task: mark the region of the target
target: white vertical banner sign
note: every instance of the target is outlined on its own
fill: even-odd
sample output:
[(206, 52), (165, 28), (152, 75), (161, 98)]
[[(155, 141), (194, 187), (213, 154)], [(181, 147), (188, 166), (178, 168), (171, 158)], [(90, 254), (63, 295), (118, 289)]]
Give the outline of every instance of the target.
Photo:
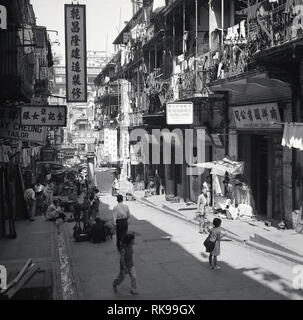
[(87, 75), (86, 30), (86, 5), (73, 5), (65, 4), (65, 22), (66, 66), (66, 88), (67, 102), (87, 102)]

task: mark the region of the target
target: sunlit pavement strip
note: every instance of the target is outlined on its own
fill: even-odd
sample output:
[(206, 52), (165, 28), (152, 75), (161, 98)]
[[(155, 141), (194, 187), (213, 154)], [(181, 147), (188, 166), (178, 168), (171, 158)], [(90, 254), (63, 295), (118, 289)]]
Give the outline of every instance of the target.
[(61, 230), (60, 234), (57, 233), (58, 244), (59, 256), (60, 265), (61, 279), (62, 290), (63, 300), (75, 300), (75, 293), (73, 289), (72, 272), (71, 274), (70, 263), (69, 258), (67, 253), (63, 234)]
[[(290, 299), (299, 300), (303, 300), (303, 290), (299, 290), (295, 293), (292, 287), (292, 280), (294, 263), (279, 257), (273, 256), (267, 253), (262, 252), (233, 241), (222, 241), (222, 253), (220, 260), (228, 264), (236, 270), (241, 270), (248, 277), (266, 286)], [(174, 236), (172, 236), (171, 241), (176, 243), (184, 249), (189, 254), (195, 256), (199, 261), (208, 262), (208, 254), (204, 254), (202, 245), (204, 237), (202, 237), (196, 233), (197, 228), (193, 225), (183, 224), (176, 219)], [(172, 224), (170, 222), (173, 217), (163, 215), (158, 211), (161, 216), (161, 222), (153, 214), (148, 216), (148, 221), (152, 224), (166, 232), (171, 231)], [(147, 218), (143, 213), (147, 214), (148, 211), (143, 211), (138, 215), (136, 208), (144, 206), (144, 204), (135, 205), (129, 205), (133, 208), (132, 213), (137, 219), (142, 219)], [(183, 232), (181, 234), (177, 225), (182, 225)], [(165, 219), (167, 221), (166, 226), (170, 226), (170, 228), (163, 228)], [(195, 232), (185, 232), (184, 228), (190, 230), (195, 230)], [(158, 209), (150, 209), (153, 211)]]

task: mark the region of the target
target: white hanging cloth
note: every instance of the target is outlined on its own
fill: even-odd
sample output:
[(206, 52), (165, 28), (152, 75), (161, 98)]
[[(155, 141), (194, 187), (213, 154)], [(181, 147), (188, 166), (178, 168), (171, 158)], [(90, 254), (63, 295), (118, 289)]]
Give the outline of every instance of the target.
[(157, 10), (158, 8), (165, 7), (166, 5), (166, 1), (164, 0), (154, 0), (153, 3), (153, 12)]
[(285, 123), (284, 128), (283, 136), (281, 145), (284, 146), (288, 146), (286, 147), (293, 148), (291, 147), (301, 150), (303, 150), (303, 123)]

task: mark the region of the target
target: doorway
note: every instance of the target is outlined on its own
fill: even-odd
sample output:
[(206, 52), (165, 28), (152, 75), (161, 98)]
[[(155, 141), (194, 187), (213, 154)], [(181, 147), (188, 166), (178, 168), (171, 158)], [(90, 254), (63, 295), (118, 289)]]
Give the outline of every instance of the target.
[(238, 151), (239, 161), (245, 161), (245, 167), (243, 176), (244, 180), (251, 188), (255, 203), (257, 214), (263, 216), (267, 216), (268, 190), (269, 172), (268, 168), (269, 160), (269, 136), (265, 134), (240, 134), (239, 137), (239, 153)]

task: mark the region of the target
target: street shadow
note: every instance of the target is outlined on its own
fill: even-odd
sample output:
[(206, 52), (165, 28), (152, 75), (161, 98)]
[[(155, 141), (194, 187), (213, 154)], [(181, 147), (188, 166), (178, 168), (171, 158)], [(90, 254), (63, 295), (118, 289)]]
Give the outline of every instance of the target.
[[(134, 258), (139, 285), (140, 295), (136, 296), (129, 295), (129, 279), (127, 279), (119, 286), (117, 295), (112, 291), (112, 282), (119, 272), (119, 254), (116, 249), (115, 238), (99, 245), (94, 245), (88, 242), (78, 243), (71, 241), (73, 267), (81, 283), (84, 299), (101, 300), (164, 300), (168, 299), (193, 300), (261, 300), (279, 300), (292, 299), (295, 294), (303, 297), (303, 293), (291, 288), (284, 279), (273, 273), (261, 268), (246, 268), (238, 269), (219, 259), (220, 271), (209, 270), (208, 259), (208, 254), (204, 252), (203, 241), (201, 241), (201, 250), (197, 252), (190, 252), (176, 242), (172, 235), (163, 231), (144, 219), (137, 219), (132, 216), (129, 223), (129, 232), (136, 234), (136, 243), (134, 247)], [(100, 208), (102, 217), (112, 219), (112, 208), (107, 204), (101, 201)], [(72, 239), (72, 233), (69, 229), (69, 238)]]

